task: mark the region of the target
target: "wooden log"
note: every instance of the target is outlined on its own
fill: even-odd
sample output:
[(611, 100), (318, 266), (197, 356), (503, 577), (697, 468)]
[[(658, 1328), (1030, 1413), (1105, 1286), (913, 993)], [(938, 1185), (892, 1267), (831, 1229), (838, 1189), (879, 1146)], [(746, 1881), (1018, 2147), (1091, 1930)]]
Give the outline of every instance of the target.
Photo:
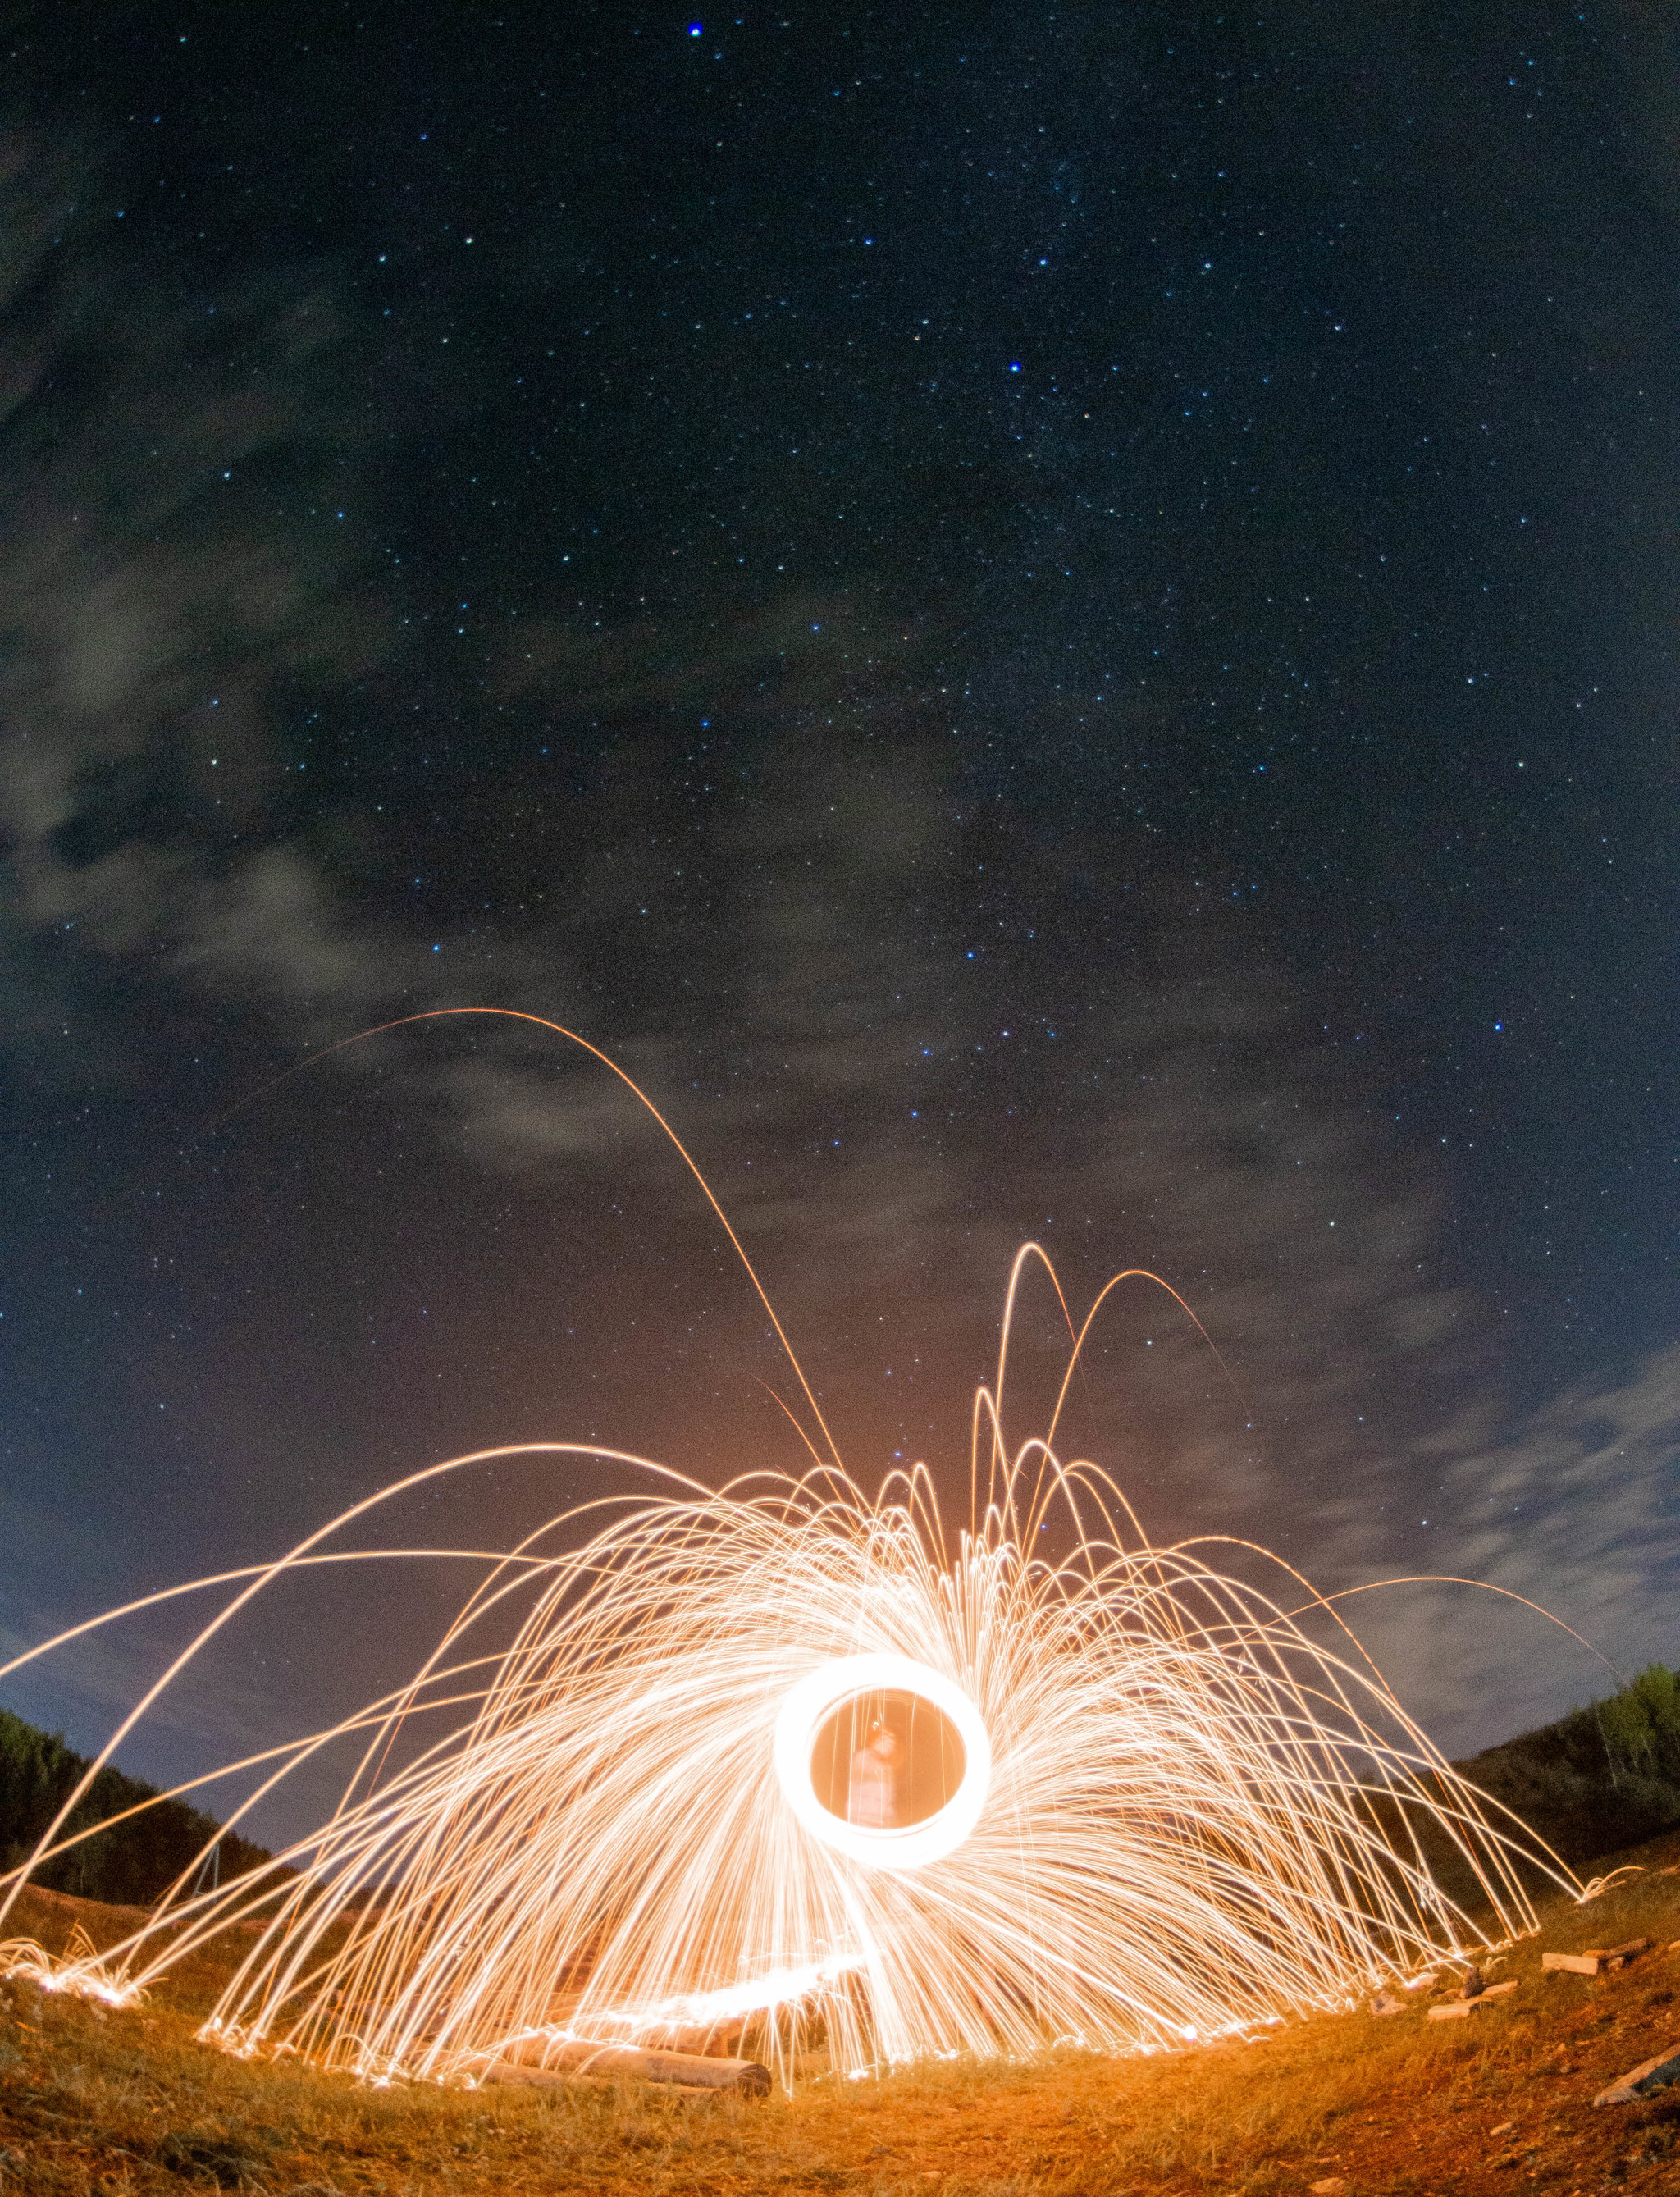
[(501, 2060), (492, 2063), (480, 2078), (483, 2082), (545, 2084), (560, 2083), (579, 2076), (611, 2077), (760, 2096), (768, 2095), (772, 2084), (769, 2071), (759, 2061), (650, 2049), (628, 2045), (569, 2041), (550, 2045), (541, 2065)]
[(1542, 1954), (1542, 1969), (1546, 1972), (1566, 1972), (1596, 1976), (1599, 1974), (1599, 1959), (1596, 1954), (1576, 1955), (1546, 1951)]
[(1596, 1958), (1608, 1967), (1619, 1967), (1647, 1950), (1649, 1945), (1648, 1939), (1641, 1937), (1611, 1949), (1590, 1952), (1588, 1956)]

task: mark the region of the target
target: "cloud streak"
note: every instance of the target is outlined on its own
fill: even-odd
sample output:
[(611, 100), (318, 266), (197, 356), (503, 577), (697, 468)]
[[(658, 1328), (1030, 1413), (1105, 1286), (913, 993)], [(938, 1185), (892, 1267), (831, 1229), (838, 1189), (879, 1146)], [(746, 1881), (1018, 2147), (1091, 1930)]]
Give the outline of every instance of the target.
[[(1576, 1384), (1512, 1422), (1490, 1397), (1459, 1412), (1416, 1444), (1415, 1481), (1432, 1527), (1416, 1543), (1428, 1560), (1416, 1565), (1482, 1580), (1534, 1602), (1583, 1635), (1625, 1678), (1650, 1661), (1680, 1663), (1680, 1639), (1670, 1588), (1680, 1548), (1680, 1346), (1652, 1354), (1614, 1383)], [(1388, 1672), (1416, 1698), (1437, 1703), (1442, 1736), (1461, 1752), (1486, 1745), (1615, 1690), (1618, 1678), (1539, 1620), (1466, 1589), (1410, 1588), (1353, 1603), (1351, 1619), (1380, 1645)], [(1368, 1524), (1346, 1508), (1330, 1535), (1342, 1574), (1382, 1562), (1385, 1553)]]

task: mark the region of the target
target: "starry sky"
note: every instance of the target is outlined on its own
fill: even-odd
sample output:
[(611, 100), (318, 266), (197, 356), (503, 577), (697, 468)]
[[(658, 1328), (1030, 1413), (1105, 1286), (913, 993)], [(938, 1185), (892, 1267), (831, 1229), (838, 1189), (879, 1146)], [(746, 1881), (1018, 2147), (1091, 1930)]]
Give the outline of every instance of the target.
[[(797, 1466), (790, 1374), (732, 1253), (677, 1157), (604, 1069), (530, 1025), (458, 1021), (395, 1032), (274, 1081), (352, 1032), (434, 1006), (505, 1006), (559, 1019), (608, 1050), (670, 1116), (740, 1232), (857, 1475), (925, 1458), (954, 1516), (1015, 1247), (1044, 1243), (1076, 1301), (1136, 1265), (1184, 1294), (1231, 1372), (1161, 1290), (1128, 1284), (1098, 1333), (1065, 1440), (1115, 1473), (1153, 1536), (1251, 1535), (1334, 1591), (1411, 1573), (1470, 1574), (1542, 1601), (1625, 1670), (1680, 1655), (1676, 1625), (1675, 655), (1680, 30), (1640, 5), (1042, 4), (408, 9), (264, 6), (14, 10), (0, 91), (3, 1252), (0, 1256), (0, 1642), (27, 1643), (131, 1594), (269, 1555), (387, 1481), (465, 1449), (529, 1440), (602, 1441), (717, 1482), (748, 1465)], [(132, 1768), (170, 1777), (347, 1707), (411, 1670), (466, 1589), (467, 1566), (443, 1562), (288, 1591), (125, 1750)], [(1562, 1631), (1468, 1589), (1408, 1586), (1348, 1606), (1392, 1683), (1449, 1750), (1489, 1743), (1613, 1683)], [(632, 1484), (623, 1469), (553, 1458), (478, 1469), (380, 1516), (386, 1542), (497, 1549), (568, 1504)], [(93, 1746), (182, 1636), (179, 1615), (108, 1634), (4, 1685), (7, 1704)], [(1057, 1365), (1056, 1304), (1041, 1284), (1023, 1296), (1011, 1425), (1028, 1435)]]

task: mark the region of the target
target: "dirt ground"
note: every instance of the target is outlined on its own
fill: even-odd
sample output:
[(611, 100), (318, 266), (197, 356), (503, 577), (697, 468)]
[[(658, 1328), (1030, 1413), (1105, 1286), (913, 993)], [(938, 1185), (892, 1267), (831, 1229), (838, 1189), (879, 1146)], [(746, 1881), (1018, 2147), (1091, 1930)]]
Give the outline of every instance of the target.
[[(1548, 1906), (1540, 1933), (1493, 1963), (1490, 1980), (1517, 1985), (1462, 2020), (1428, 2020), (1429, 1991), (1408, 1993), (1398, 2014), (1309, 2015), (1258, 2038), (1138, 2059), (1063, 2052), (1028, 2065), (953, 2062), (861, 2082), (818, 2080), (762, 2101), (610, 2084), (526, 2090), (368, 2089), (287, 2062), (239, 2062), (194, 2038), (223, 1964), (212, 1956), (136, 2010), (107, 2010), (14, 1980), (0, 1984), (0, 2193), (8, 2197), (148, 2197), (196, 2188), (304, 2197), (536, 2197), (538, 2192), (701, 2197), (701, 2193), (856, 2192), (859, 2197), (1121, 2197), (1121, 2193), (1323, 2193), (1422, 2197), (1521, 2191), (1680, 2193), (1680, 2085), (1642, 2105), (1595, 2108), (1596, 2092), (1639, 2062), (1680, 2046), (1680, 1838), (1629, 1855), (1644, 1872), (1584, 1907)], [(32, 1894), (11, 1927), (56, 1950), (78, 1922), (101, 1945), (132, 1926), (122, 1910)], [(1619, 1973), (1596, 1978), (1541, 1971), (1541, 1951), (1579, 1951), (1645, 1936), (1652, 1947)], [(1457, 1979), (1443, 1969), (1440, 2004)]]

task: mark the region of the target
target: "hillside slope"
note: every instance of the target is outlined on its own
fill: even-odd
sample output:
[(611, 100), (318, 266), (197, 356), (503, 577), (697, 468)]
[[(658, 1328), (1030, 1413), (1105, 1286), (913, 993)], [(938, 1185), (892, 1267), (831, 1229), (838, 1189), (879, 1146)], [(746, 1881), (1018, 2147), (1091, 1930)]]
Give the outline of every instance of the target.
[(1680, 1684), (1674, 1672), (1653, 1664), (1619, 1694), (1455, 1764), (1456, 1769), (1513, 1812), (1572, 1866), (1653, 1838), (1680, 1822)]

